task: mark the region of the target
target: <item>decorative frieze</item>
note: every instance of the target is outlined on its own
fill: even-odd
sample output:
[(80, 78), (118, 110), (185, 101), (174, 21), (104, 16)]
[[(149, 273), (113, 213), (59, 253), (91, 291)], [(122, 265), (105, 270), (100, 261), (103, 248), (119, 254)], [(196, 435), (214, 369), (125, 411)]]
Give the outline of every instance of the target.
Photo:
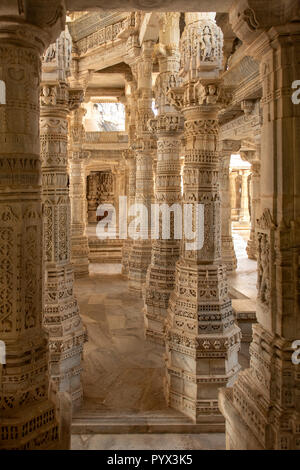
[(105, 27), (97, 29), (96, 31), (85, 37), (81, 39), (75, 43), (77, 53), (80, 55), (83, 55), (90, 51), (108, 43), (110, 43), (118, 38), (120, 31), (124, 28), (124, 24), (125, 20), (121, 20), (111, 24), (105, 26)]

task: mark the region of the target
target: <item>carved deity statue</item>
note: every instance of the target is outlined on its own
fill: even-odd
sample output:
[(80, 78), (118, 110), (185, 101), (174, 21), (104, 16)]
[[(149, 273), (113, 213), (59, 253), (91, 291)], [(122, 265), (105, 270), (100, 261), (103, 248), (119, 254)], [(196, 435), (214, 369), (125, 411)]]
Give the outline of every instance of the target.
[(213, 60), (214, 54), (214, 49), (215, 47), (213, 35), (211, 30), (209, 26), (205, 26), (203, 30), (202, 36), (200, 40), (200, 44), (201, 58), (202, 61), (209, 61)]

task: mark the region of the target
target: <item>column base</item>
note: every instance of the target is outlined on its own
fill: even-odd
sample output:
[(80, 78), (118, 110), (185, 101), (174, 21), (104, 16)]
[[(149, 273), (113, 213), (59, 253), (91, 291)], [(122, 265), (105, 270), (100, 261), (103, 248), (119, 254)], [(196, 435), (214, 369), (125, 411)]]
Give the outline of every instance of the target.
[(251, 231), (250, 237), (247, 243), (246, 251), (249, 259), (256, 260), (257, 260), (257, 246), (255, 238), (255, 236)]
[(290, 342), (281, 337), (272, 334), (266, 330), (259, 324), (254, 324), (253, 329), (253, 340), (250, 347), (250, 368), (242, 370), (232, 388), (223, 390), (219, 394), (219, 403), (220, 409), (226, 420), (226, 433), (227, 445), (228, 449), (245, 450), (300, 450), (300, 414), (297, 408), (298, 385), (297, 366), (292, 363), (291, 356), (292, 351)]
[(225, 432), (225, 420), (218, 406), (218, 388), (233, 384), (240, 369), (239, 364), (227, 375), (222, 377), (197, 375), (197, 376), (189, 372), (183, 371), (179, 368), (171, 367), (167, 367), (167, 377), (165, 381), (165, 394), (168, 406), (181, 412), (187, 416), (195, 423), (203, 426), (202, 432)]
[(137, 297), (142, 298), (144, 297), (145, 281), (145, 279), (143, 283), (141, 279), (131, 278), (129, 276), (129, 293)]
[(122, 253), (122, 270), (121, 272), (124, 278), (128, 278), (129, 272), (129, 259), (132, 246), (132, 241), (130, 240), (125, 240), (123, 244)]
[(141, 242), (134, 242), (132, 248), (129, 259), (129, 291), (134, 294), (143, 297), (145, 288), (146, 278), (148, 268), (151, 261), (151, 243), (145, 243)]
[(0, 450), (57, 450), (61, 449), (59, 433), (59, 425), (56, 419), (55, 407), (50, 401), (46, 401), (31, 405), (25, 408), (22, 406), (15, 410), (11, 410), (2, 413), (0, 428)]
[[(83, 391), (81, 381), (82, 368), (80, 363), (82, 354), (83, 344), (86, 340), (86, 337), (82, 338), (82, 334), (79, 333), (72, 338), (72, 343), (78, 343), (78, 346), (72, 351), (70, 359), (67, 354), (55, 355), (51, 354), (50, 357), (51, 361), (50, 366), (51, 381), (53, 385), (53, 389), (60, 393), (67, 393), (70, 397), (72, 412), (73, 412), (79, 409), (81, 405), (83, 397)], [(70, 341), (70, 336), (65, 338), (65, 342)], [(73, 362), (76, 364), (72, 367)], [(50, 349), (51, 347), (51, 339), (50, 341)]]
[[(145, 325), (145, 338), (149, 341), (158, 345), (165, 346), (165, 329), (164, 324), (167, 313), (167, 309), (161, 310), (158, 314), (157, 309), (153, 308), (149, 308), (149, 306), (145, 305), (144, 313)], [(147, 292), (146, 294), (146, 302), (147, 300)]]
[(165, 345), (165, 326), (169, 304), (169, 299), (175, 285), (175, 264), (179, 257), (179, 247), (177, 241), (160, 241), (153, 241), (152, 250), (152, 256), (151, 263), (147, 272), (146, 282), (145, 297), (144, 319), (145, 323), (145, 338), (152, 342), (161, 345)]
[(219, 393), (219, 407), (226, 421), (226, 450), (264, 450), (264, 448), (256, 438), (241, 417), (238, 411), (235, 409), (233, 401), (233, 388), (222, 388)]
[(72, 401), (72, 409), (76, 409), (80, 403), (82, 398), (82, 388), (80, 380), (80, 375), (82, 371), (81, 362), (84, 343), (87, 341), (87, 336), (86, 329), (82, 323), (79, 310), (78, 303), (73, 291), (73, 267), (69, 264), (61, 269), (48, 267), (47, 272), (47, 277), (45, 285), (45, 300), (43, 324), (49, 335), (49, 365), (50, 377), (55, 391), (69, 393)]
[(78, 237), (73, 236), (71, 243), (71, 257), (74, 273), (74, 278), (80, 278), (89, 275), (89, 261), (88, 257), (89, 253), (88, 240), (86, 236)]
[(228, 273), (234, 272), (237, 268), (237, 259), (235, 253), (233, 241), (231, 236), (226, 237), (222, 235), (221, 244), (222, 262), (226, 267), (227, 274)]

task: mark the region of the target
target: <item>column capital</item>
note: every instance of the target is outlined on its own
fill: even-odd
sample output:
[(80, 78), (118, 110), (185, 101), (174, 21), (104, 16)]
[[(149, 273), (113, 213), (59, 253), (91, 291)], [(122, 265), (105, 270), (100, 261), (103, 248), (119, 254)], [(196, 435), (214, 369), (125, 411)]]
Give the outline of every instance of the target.
[(84, 100), (84, 90), (81, 88), (70, 88), (69, 91), (69, 107), (70, 111), (80, 110), (81, 108), (83, 116), (86, 112), (85, 108), (80, 107)]
[(219, 149), (222, 154), (228, 153), (231, 154), (238, 153), (238, 152), (241, 147), (241, 141), (239, 140), (233, 140), (227, 139), (225, 140), (221, 140), (219, 143)]
[(235, 34), (244, 42), (247, 44), (251, 44), (255, 39), (259, 37), (261, 33), (277, 26), (284, 25), (290, 22), (299, 21), (299, 15), (300, 13), (299, 2), (295, 0), (278, 0), (276, 3), (271, 0), (261, 2), (261, 0), (237, 0), (232, 6), (229, 12), (229, 21)]
[(52, 82), (48, 82), (44, 81), (46, 82), (41, 82), (40, 97), (40, 101), (41, 107), (60, 108), (62, 109), (65, 108), (65, 111), (68, 112), (69, 92), (69, 87), (67, 83), (63, 81)]
[(155, 135), (159, 135), (159, 136), (171, 134), (182, 133), (184, 128), (183, 116), (177, 113), (166, 113), (160, 115), (155, 118), (148, 120), (148, 126), (149, 130)]
[(34, 1), (25, 0), (21, 1), (11, 0), (1, 2), (0, 9), (0, 39), (5, 39), (9, 41), (20, 43), (20, 46), (33, 47), (38, 49), (41, 55), (47, 47), (56, 39), (65, 26), (65, 22), (66, 12), (63, 0), (51, 0), (51, 2), (44, 0), (32, 0)]

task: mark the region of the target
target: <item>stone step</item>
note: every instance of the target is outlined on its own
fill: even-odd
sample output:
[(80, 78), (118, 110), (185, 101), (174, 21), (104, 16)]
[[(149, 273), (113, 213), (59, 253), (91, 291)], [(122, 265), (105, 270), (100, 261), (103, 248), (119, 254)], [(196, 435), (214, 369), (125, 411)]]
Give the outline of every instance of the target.
[(71, 434), (129, 434), (152, 433), (191, 434), (205, 432), (220, 432), (220, 424), (213, 424), (203, 423), (195, 424), (186, 416), (174, 410), (169, 410), (158, 412), (144, 412), (139, 413), (123, 412), (118, 413), (114, 412), (109, 412), (94, 410), (82, 410), (73, 415)]

